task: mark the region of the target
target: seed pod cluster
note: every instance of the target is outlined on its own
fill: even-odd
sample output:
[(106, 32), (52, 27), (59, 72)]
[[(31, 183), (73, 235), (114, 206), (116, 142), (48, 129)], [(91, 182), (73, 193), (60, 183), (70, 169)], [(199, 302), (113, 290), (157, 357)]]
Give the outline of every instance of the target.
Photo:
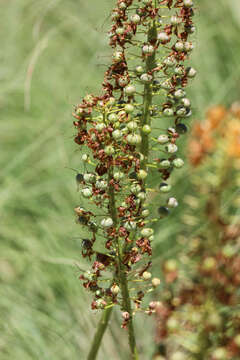
[[(196, 75), (196, 71), (189, 65), (184, 65), (189, 59), (193, 46), (191, 36), (195, 30), (193, 23), (194, 5), (191, 1), (183, 0), (118, 0), (112, 14), (112, 25), (109, 35), (112, 52), (112, 60), (104, 76), (102, 94), (98, 96), (89, 94), (84, 97), (81, 103), (76, 106), (73, 114), (75, 118), (74, 125), (77, 131), (75, 142), (80, 146), (85, 173), (77, 179), (81, 198), (89, 200), (89, 209), (76, 208), (77, 222), (89, 230), (89, 239), (84, 244), (88, 247), (83, 250), (83, 256), (95, 257), (91, 272), (81, 275), (84, 286), (95, 294), (92, 309), (101, 308), (108, 304), (120, 304), (124, 311), (132, 315), (124, 301), (119, 300), (125, 281), (141, 280), (148, 283), (142, 291), (131, 294), (138, 309), (146, 292), (157, 286), (159, 279), (151, 279), (149, 272), (151, 264), (148, 258), (152, 253), (152, 242), (154, 238), (152, 222), (156, 217), (160, 220), (168, 215), (170, 211), (178, 205), (178, 201), (173, 197), (171, 185), (168, 181), (174, 169), (179, 169), (185, 164), (178, 154), (177, 142), (180, 136), (186, 133), (188, 119), (191, 115), (191, 104), (185, 89), (191, 79)], [(148, 207), (148, 189), (146, 185), (150, 166), (160, 180), (158, 189), (160, 206), (157, 214), (150, 214)], [(103, 271), (112, 270), (113, 277), (107, 284), (102, 281)], [(104, 254), (96, 252), (97, 243), (104, 244), (105, 248)], [(152, 309), (148, 307), (146, 311), (151, 314)], [(129, 319), (124, 319), (124, 327)]]

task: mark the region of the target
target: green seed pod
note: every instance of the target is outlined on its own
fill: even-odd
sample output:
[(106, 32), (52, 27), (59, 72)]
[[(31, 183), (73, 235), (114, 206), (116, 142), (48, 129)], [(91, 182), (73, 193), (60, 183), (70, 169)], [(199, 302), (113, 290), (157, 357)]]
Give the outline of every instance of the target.
[(170, 117), (174, 115), (174, 110), (171, 108), (166, 108), (163, 110), (163, 114), (168, 117)]
[(197, 72), (194, 68), (190, 67), (189, 67), (186, 69), (187, 75), (189, 78), (194, 78), (196, 76)]
[(169, 142), (169, 138), (168, 135), (162, 134), (161, 136), (160, 134), (157, 140), (158, 140), (158, 143), (163, 144), (167, 144), (165, 143)]
[(135, 94), (136, 92), (136, 87), (133, 85), (128, 85), (125, 90), (126, 95), (131, 96)]
[(141, 21), (141, 19), (139, 15), (137, 14), (133, 14), (130, 18), (131, 21), (135, 24), (139, 24)]
[(109, 121), (114, 123), (118, 121), (118, 116), (116, 115), (118, 114), (112, 113), (108, 115), (108, 119)]
[(140, 144), (142, 139), (140, 135), (136, 134), (129, 134), (127, 137), (127, 142), (131, 145), (135, 145)]
[(159, 190), (164, 193), (167, 193), (171, 191), (171, 185), (170, 185), (166, 183), (161, 183), (159, 186)]
[(81, 191), (81, 192), (83, 196), (83, 197), (88, 198), (90, 198), (92, 195), (92, 189), (88, 188), (83, 188)]
[(136, 195), (137, 194), (141, 191), (141, 186), (138, 184), (134, 184), (132, 185), (131, 185), (130, 189), (132, 193)]
[(193, 7), (193, 1), (191, 0), (184, 0), (183, 2), (185, 7), (189, 8), (192, 7)]
[(105, 128), (105, 124), (103, 123), (98, 123), (96, 126), (96, 130), (99, 131), (101, 131)]
[(142, 211), (141, 216), (144, 217), (144, 218), (149, 216), (150, 212), (148, 209), (146, 209)]
[(173, 164), (175, 168), (182, 168), (184, 166), (184, 162), (181, 158), (177, 158), (173, 160)]
[(170, 153), (174, 153), (178, 151), (178, 149), (177, 145), (173, 144), (168, 144), (166, 148), (167, 152)]
[(134, 106), (131, 104), (126, 104), (124, 109), (126, 113), (132, 113), (134, 110)]
[(178, 206), (178, 201), (175, 199), (177, 198), (171, 197), (168, 199), (167, 205), (168, 207), (173, 208), (174, 208)]
[(169, 37), (165, 32), (161, 32), (159, 33), (158, 33), (157, 37), (160, 43), (164, 43), (168, 42), (170, 38)]
[(142, 129), (142, 132), (145, 134), (150, 134), (151, 132), (151, 127), (148, 125), (144, 125)]
[(142, 49), (143, 54), (149, 54), (149, 55), (153, 54), (154, 50), (154, 47), (151, 45), (144, 45)]
[(145, 73), (140, 76), (140, 80), (144, 83), (149, 83), (151, 82), (153, 78), (152, 75)]
[(147, 172), (144, 170), (142, 169), (141, 168), (137, 174), (138, 179), (143, 180), (147, 177)]
[(135, 121), (131, 121), (127, 124), (127, 128), (132, 131), (136, 130), (138, 127), (138, 123)]
[(149, 228), (145, 228), (141, 230), (141, 234), (142, 236), (147, 238), (151, 236), (151, 234), (152, 236), (154, 232), (153, 229)]
[(135, 70), (137, 74), (143, 74), (144, 72), (144, 70), (142, 66), (137, 66)]
[(115, 150), (113, 146), (109, 145), (110, 146), (106, 146), (104, 149), (105, 153), (110, 156), (114, 154), (115, 152)]
[(125, 176), (123, 172), (117, 171), (119, 172), (115, 172), (113, 176), (116, 181), (118, 181), (124, 178), (124, 176)]
[(179, 41), (175, 43), (175, 47), (176, 51), (183, 51), (184, 49), (184, 43), (180, 41)]
[(120, 137), (121, 139), (123, 135), (122, 131), (118, 130), (114, 130), (112, 133), (113, 138), (116, 140), (120, 139)]
[(101, 224), (102, 227), (107, 228), (111, 227), (113, 226), (113, 222), (112, 218), (109, 217), (107, 218), (102, 219)]
[(150, 272), (145, 271), (142, 275), (142, 276), (144, 280), (148, 280), (151, 279), (152, 275)]
[(168, 160), (161, 160), (159, 165), (160, 165), (161, 168), (167, 169), (171, 166), (171, 162)]

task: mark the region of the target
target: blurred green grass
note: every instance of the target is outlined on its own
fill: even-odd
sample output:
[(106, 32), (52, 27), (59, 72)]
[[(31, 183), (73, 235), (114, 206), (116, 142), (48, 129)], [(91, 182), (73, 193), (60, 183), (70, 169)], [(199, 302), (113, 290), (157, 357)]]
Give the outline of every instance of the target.
[[(35, 359), (48, 360), (73, 359), (83, 359), (94, 331), (98, 316), (89, 311), (90, 300), (77, 279), (78, 272), (75, 262), (84, 267), (80, 255), (80, 229), (74, 223), (73, 208), (78, 202), (73, 172), (65, 167), (80, 167), (79, 156), (74, 145), (71, 112), (72, 106), (88, 91), (95, 92), (100, 90), (104, 70), (111, 52), (107, 45), (108, 15), (114, 1), (74, 0), (63, 1), (1, 0), (0, 5), (2, 24), (0, 31), (1, 53), (0, 86), (0, 163), (1, 167), (0, 180), (0, 354), (0, 360)], [(197, 23), (196, 47), (193, 57), (193, 65), (199, 70), (199, 75), (191, 87), (190, 96), (194, 105), (194, 117), (202, 117), (207, 106), (218, 103), (229, 104), (240, 97), (240, 68), (239, 57), (240, 3), (236, 0), (211, 2), (200, 0), (196, 12)], [(175, 217), (163, 222), (156, 237), (154, 273), (159, 273), (159, 258), (176, 250), (176, 235), (179, 229), (179, 209)], [(111, 322), (111, 328), (105, 337), (100, 359), (126, 359), (127, 344), (125, 331), (121, 330), (115, 317)], [(151, 321), (143, 316), (136, 319), (141, 340), (140, 345), (144, 348), (143, 359), (149, 359), (153, 346), (153, 333)], [(185, 172), (180, 172), (176, 180), (179, 197), (188, 192)], [(145, 333), (141, 331), (143, 320)]]

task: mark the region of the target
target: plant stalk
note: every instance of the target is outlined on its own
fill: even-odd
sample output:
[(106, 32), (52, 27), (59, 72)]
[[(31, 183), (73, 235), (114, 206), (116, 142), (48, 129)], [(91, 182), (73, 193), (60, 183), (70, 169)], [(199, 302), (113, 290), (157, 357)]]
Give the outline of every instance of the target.
[(104, 309), (100, 320), (98, 324), (97, 330), (94, 337), (90, 351), (88, 355), (87, 360), (94, 360), (98, 357), (97, 356), (101, 343), (102, 339), (108, 325), (109, 321), (113, 308), (114, 307), (112, 307)]

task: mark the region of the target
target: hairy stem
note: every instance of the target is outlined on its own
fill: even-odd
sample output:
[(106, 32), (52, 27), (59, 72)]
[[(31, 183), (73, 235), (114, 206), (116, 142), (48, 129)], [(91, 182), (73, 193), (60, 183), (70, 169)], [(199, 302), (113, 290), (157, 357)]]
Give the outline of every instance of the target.
[(97, 357), (98, 351), (100, 347), (103, 336), (108, 325), (109, 321), (113, 308), (114, 307), (109, 307), (111, 308), (106, 308), (103, 312), (96, 331), (92, 344), (87, 360), (95, 360)]
[[(129, 292), (127, 278), (124, 266), (122, 262), (122, 248), (119, 237), (117, 237), (117, 244), (116, 242), (118, 257), (118, 276), (122, 294), (123, 300), (122, 306), (123, 310), (129, 313), (130, 317), (128, 324), (128, 329), (129, 343), (131, 352), (132, 360), (137, 360), (138, 358), (134, 329), (132, 315), (133, 317), (131, 303)], [(114, 223), (115, 228), (118, 223), (116, 206), (115, 202), (115, 198), (114, 187), (110, 183), (113, 173), (113, 167), (111, 167), (109, 171), (109, 207), (109, 211)]]

